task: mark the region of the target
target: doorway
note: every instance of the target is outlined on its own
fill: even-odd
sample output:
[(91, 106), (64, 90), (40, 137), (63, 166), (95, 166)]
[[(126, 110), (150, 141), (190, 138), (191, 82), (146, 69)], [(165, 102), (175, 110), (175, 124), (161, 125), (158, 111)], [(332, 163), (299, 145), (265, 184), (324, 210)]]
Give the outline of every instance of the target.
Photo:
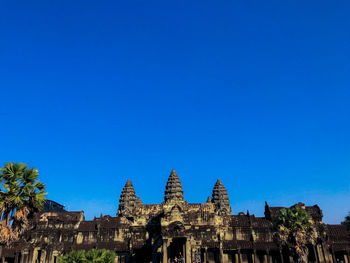
[(178, 237), (180, 238), (173, 238), (172, 242), (170, 243), (169, 250), (169, 256), (171, 260), (172, 261), (176, 256), (179, 260), (179, 258), (185, 258), (186, 244), (186, 238), (182, 237)]

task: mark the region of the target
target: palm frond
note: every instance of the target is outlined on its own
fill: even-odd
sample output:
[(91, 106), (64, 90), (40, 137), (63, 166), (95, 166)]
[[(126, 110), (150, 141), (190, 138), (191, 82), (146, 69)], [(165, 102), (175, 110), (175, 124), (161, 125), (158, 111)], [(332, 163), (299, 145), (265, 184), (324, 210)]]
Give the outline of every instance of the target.
[[(42, 209), (45, 199), (45, 186), (42, 182), (38, 181), (38, 171), (34, 168), (28, 168), (28, 165), (24, 163), (16, 163), (10, 162), (5, 164), (3, 168), (0, 169), (0, 203), (1, 219), (6, 220), (7, 230), (2, 229), (4, 233), (9, 230), (11, 232), (1, 237), (7, 237), (6, 242), (13, 241), (21, 234), (28, 224), (27, 219), (28, 215), (39, 211)], [(5, 242), (0, 240), (1, 244)]]

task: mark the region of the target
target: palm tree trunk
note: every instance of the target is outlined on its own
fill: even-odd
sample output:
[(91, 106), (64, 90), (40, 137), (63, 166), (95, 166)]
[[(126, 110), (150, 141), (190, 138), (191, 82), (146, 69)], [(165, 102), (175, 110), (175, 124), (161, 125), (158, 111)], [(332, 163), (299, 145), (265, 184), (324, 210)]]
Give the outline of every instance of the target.
[(9, 226), (10, 213), (7, 212), (6, 215), (6, 225)]
[(6, 225), (6, 226), (10, 226), (11, 210), (8, 208), (7, 207), (4, 211), (4, 217)]

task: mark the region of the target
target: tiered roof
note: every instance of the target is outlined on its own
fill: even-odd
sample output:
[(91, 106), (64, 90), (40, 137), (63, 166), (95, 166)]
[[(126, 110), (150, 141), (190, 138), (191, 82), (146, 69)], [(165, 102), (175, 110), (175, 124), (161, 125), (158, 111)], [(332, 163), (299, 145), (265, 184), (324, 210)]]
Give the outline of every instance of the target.
[(130, 179), (126, 182), (126, 183), (124, 187), (120, 196), (119, 202), (119, 206), (117, 214), (119, 216), (131, 216), (134, 210), (134, 208), (136, 200), (136, 193), (134, 188)]
[(166, 185), (165, 196), (165, 202), (176, 201), (184, 201), (184, 194), (182, 185), (180, 179), (176, 173), (175, 169), (172, 169), (171, 173), (169, 177)]
[(335, 250), (350, 250), (350, 236), (345, 225), (326, 225), (326, 231), (328, 235), (329, 242)]
[(229, 199), (226, 188), (224, 186), (220, 180), (221, 179), (218, 179), (213, 189), (212, 197), (212, 201), (215, 205), (218, 212), (223, 215), (228, 215), (232, 214), (232, 212)]

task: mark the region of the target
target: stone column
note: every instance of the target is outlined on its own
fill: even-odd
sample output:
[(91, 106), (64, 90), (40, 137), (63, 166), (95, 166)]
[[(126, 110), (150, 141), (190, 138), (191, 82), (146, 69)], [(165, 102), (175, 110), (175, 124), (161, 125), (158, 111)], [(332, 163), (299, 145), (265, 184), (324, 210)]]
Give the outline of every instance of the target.
[(333, 246), (332, 247), (332, 257), (333, 263), (334, 263), (338, 262), (336, 260), (336, 258)]
[(223, 246), (221, 242), (220, 241), (219, 248), (219, 261), (220, 263), (224, 263), (223, 247)]
[(26, 263), (31, 263), (32, 261), (34, 250), (33, 249), (29, 249), (28, 252)]
[(31, 262), (34, 263), (35, 263), (38, 255), (38, 250), (39, 249), (35, 248), (32, 253), (32, 255)]
[(59, 258), (60, 253), (58, 251), (54, 250), (52, 252), (51, 261), (49, 262), (54, 263), (59, 263), (58, 256)]
[(319, 262), (321, 263), (325, 263), (325, 258), (320, 244), (318, 244), (316, 245), (317, 253), (319, 258)]
[(240, 249), (238, 249), (238, 255), (239, 263), (242, 263), (243, 262), (242, 257), (242, 255)]
[(264, 255), (264, 263), (268, 263), (268, 255), (266, 252)]
[(25, 263), (25, 258), (26, 254), (25, 256), (23, 249), (21, 252), (21, 258), (19, 263)]
[(268, 261), (267, 263), (272, 263), (272, 256), (270, 255), (270, 251), (267, 251), (267, 255)]
[(167, 248), (168, 250), (167, 242), (168, 240), (167, 239), (163, 239), (162, 253), (163, 255), (163, 263), (167, 263), (168, 261)]
[(26, 249), (22, 251), (22, 254), (21, 263), (28, 263), (29, 261), (29, 251), (30, 250)]
[(330, 258), (329, 251), (324, 243), (322, 243), (321, 246), (321, 248), (325, 262), (325, 263), (329, 263), (330, 262)]
[(312, 245), (313, 249), (313, 252), (317, 263), (320, 263), (318, 255), (315, 248), (315, 245)]
[(207, 248), (204, 249), (203, 259), (203, 263), (207, 263)]
[(235, 263), (239, 263), (239, 260), (238, 249), (236, 253), (234, 253), (235, 260)]
[(190, 242), (187, 237), (186, 242), (186, 258), (185, 263), (191, 263), (191, 247)]

